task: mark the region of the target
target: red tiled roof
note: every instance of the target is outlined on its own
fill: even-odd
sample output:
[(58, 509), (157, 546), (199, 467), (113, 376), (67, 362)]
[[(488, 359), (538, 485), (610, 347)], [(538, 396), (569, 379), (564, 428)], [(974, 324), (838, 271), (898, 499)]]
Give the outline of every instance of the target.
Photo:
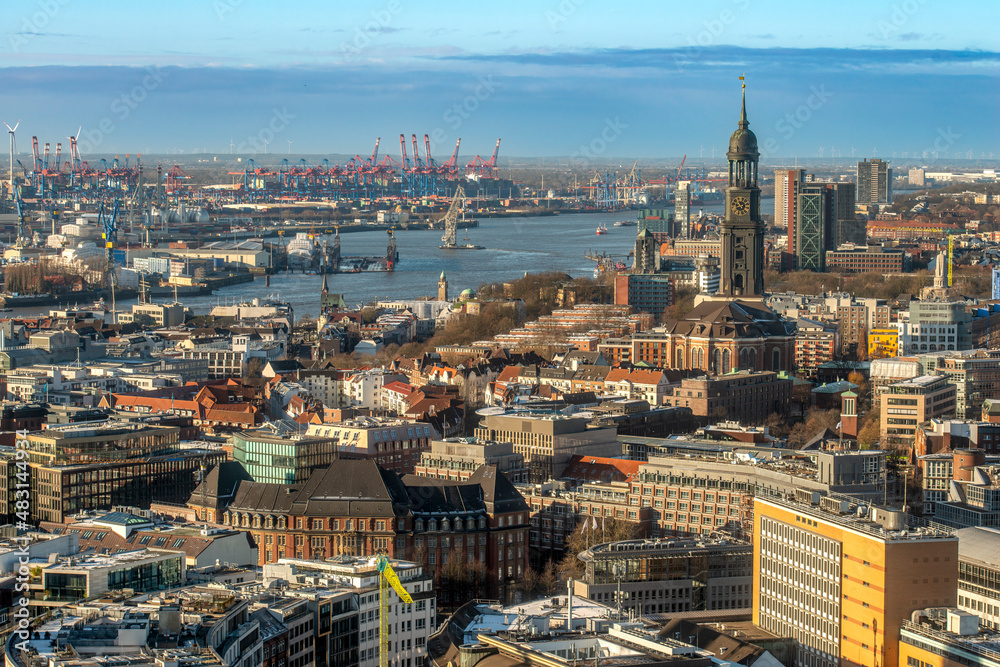
[(622, 382), (627, 380), (634, 384), (651, 385), (658, 385), (665, 377), (664, 373), (659, 370), (632, 369), (612, 369), (605, 379), (605, 383), (613, 383)]
[(575, 479), (599, 482), (625, 481), (630, 482), (634, 480), (643, 462), (623, 459), (578, 455), (574, 455), (570, 460), (562, 476)]
[(410, 384), (398, 380), (386, 384), (382, 387), (383, 391), (393, 391), (405, 396), (409, 396), (414, 390)]
[(495, 379), (499, 382), (518, 382), (522, 368), (514, 365), (510, 365), (505, 367)]

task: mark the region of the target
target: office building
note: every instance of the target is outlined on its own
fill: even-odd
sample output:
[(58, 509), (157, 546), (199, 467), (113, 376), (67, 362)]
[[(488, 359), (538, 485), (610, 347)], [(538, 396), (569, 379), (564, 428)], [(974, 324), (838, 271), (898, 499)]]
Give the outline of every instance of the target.
[(43, 588), (49, 595), (49, 600), (66, 602), (77, 601), (105, 594), (110, 591), (131, 589), (137, 593), (160, 591), (180, 586), (186, 581), (186, 567), (184, 553), (159, 552), (147, 549), (140, 549), (106, 556), (94, 555), (67, 558), (53, 563), (40, 563), (35, 566), (40, 568)]
[(833, 249), (825, 250), (825, 261), (826, 269), (831, 272), (850, 273), (880, 273), (884, 274), (901, 273), (909, 269), (909, 264), (905, 253), (901, 250), (880, 246), (870, 246), (864, 245), (863, 238), (860, 246), (847, 245)]
[(914, 611), (930, 605), (955, 606), (958, 575), (958, 540), (951, 532), (913, 526), (902, 511), (857, 503), (848, 496), (826, 497), (806, 493), (803, 501), (760, 495), (754, 499), (753, 529), (754, 549), (753, 622), (764, 630), (799, 641), (796, 664), (811, 667), (838, 667), (842, 665), (897, 665), (900, 625)]
[(830, 194), (825, 183), (808, 183), (800, 187), (796, 204), (795, 219), (794, 246), (791, 246), (795, 254), (797, 269), (818, 272), (825, 271), (826, 252), (829, 240), (828, 231), (829, 223)]
[(936, 521), (954, 528), (979, 527), (990, 528), (1000, 527), (1000, 465), (987, 462), (983, 450), (967, 450), (954, 453), (955, 461), (952, 472), (952, 479), (949, 485), (947, 500), (937, 502), (935, 508)]
[(316, 439), (328, 441), (339, 457), (357, 459), (362, 458), (375, 460), (383, 468), (402, 474), (412, 473), (422, 454), (430, 449), (430, 441), (438, 434), (429, 424), (399, 419), (359, 416), (354, 418), (332, 423), (313, 423), (308, 426), (305, 435)]
[[(146, 507), (153, 501), (183, 503), (195, 488), (196, 476), (203, 467), (209, 468), (227, 457), (225, 450), (183, 446), (179, 441), (179, 428), (141, 422), (110, 421), (97, 424), (89, 423), (54, 426), (28, 435), (28, 470), (33, 496), (29, 506), (30, 520), (62, 523), (66, 518), (83, 510), (106, 509), (119, 505)], [(7, 481), (7, 488), (13, 488), (18, 468), (14, 454), (0, 456), (0, 473)], [(13, 518), (15, 511), (14, 493), (0, 495), (0, 514)]]
[(456, 481), (466, 481), (483, 465), (496, 466), (498, 471), (502, 473), (513, 483), (527, 482), (527, 471), (523, 455), (515, 453), (513, 444), (506, 442), (492, 442), (473, 437), (432, 440), (430, 451), (423, 453), (414, 473), (419, 476)]
[(959, 541), (958, 609), (977, 615), (981, 626), (995, 632), (1000, 630), (1000, 528), (969, 527), (955, 531)]
[(890, 443), (911, 446), (915, 443), (917, 426), (931, 419), (955, 416), (956, 404), (956, 387), (943, 375), (923, 375), (889, 385), (881, 395), (880, 420), (881, 433)]
[(964, 302), (960, 301), (945, 302), (941, 301), (920, 301), (911, 303), (909, 313), (909, 321), (899, 323), (899, 355), (910, 355), (929, 352), (970, 349), (971, 345), (969, 327), (972, 317), (966, 311)]
[(752, 565), (753, 553), (751, 545), (730, 539), (699, 539), (631, 540), (594, 545), (578, 556), (585, 564), (585, 575), (574, 583), (574, 594), (615, 607), (618, 591), (623, 594), (622, 607), (642, 615), (747, 608), (751, 606)]
[(1000, 667), (1000, 639), (992, 629), (980, 629), (979, 616), (953, 608), (937, 607), (915, 611), (913, 617), (904, 621), (900, 631), (899, 654), (898, 667)]
[(587, 417), (567, 417), (560, 414), (512, 412), (504, 414), (491, 414), (485, 418), (475, 432), (476, 437), (488, 440), (513, 443), (514, 452), (521, 455), (528, 469), (528, 480), (533, 483), (541, 483), (560, 476), (572, 457), (577, 454), (607, 457), (621, 456), (621, 445), (616, 439), (616, 429), (606, 427), (592, 427)]
[(893, 174), (888, 162), (875, 158), (870, 161), (866, 158), (857, 164), (857, 204), (892, 204), (892, 182)]
[(333, 438), (279, 432), (278, 429), (265, 428), (252, 431), (243, 431), (233, 434), (230, 440), (233, 450), (233, 459), (241, 464), (254, 480), (259, 482), (285, 484), (304, 483), (315, 469), (332, 464), (337, 453)]
[(770, 414), (787, 412), (793, 386), (793, 380), (771, 371), (750, 371), (740, 370), (717, 376), (702, 376), (683, 379), (680, 384), (666, 400), (667, 405), (690, 408), (695, 418), (705, 423), (722, 415), (729, 419), (746, 423), (759, 424)]

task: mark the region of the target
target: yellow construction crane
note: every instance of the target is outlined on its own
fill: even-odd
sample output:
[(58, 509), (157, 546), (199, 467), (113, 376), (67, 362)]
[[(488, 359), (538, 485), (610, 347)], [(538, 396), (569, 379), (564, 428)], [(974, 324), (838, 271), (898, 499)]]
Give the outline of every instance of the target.
[(387, 557), (383, 554), (378, 556), (376, 566), (379, 573), (379, 663), (380, 667), (388, 667), (389, 663), (388, 637), (389, 633), (388, 607), (389, 603), (389, 590), (390, 586), (395, 590), (402, 602), (409, 604), (413, 602), (412, 598), (403, 586), (394, 571)]

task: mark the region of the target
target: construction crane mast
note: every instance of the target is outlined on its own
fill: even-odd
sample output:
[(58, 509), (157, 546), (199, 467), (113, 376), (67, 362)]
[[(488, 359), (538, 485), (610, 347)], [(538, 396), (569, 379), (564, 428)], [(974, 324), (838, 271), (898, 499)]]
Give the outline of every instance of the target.
[(448, 211), (442, 219), (444, 230), (444, 234), (442, 237), (443, 247), (456, 247), (458, 217), (461, 210), (466, 204), (466, 196), (463, 188), (459, 184), (457, 187)]
[(379, 575), (379, 667), (388, 667), (389, 663), (389, 606), (389, 587), (395, 591), (403, 603), (412, 604), (413, 599), (402, 585), (387, 558), (384, 554), (377, 557), (376, 565)]
[(99, 226), (103, 226), (103, 237), (105, 241), (106, 255), (106, 264), (108, 275), (108, 286), (111, 292), (112, 304), (112, 318), (115, 318), (115, 294), (117, 283), (116, 266), (114, 252), (117, 244), (118, 232), (118, 226), (117, 222), (121, 200), (115, 198), (113, 210), (108, 216), (103, 202), (99, 211), (98, 220)]

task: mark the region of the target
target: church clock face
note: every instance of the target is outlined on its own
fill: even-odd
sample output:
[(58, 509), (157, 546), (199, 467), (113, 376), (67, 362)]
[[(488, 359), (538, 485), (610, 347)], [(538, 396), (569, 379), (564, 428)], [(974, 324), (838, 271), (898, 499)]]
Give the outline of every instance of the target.
[(734, 199), (732, 203), (732, 209), (734, 213), (741, 216), (749, 213), (750, 209), (750, 203), (747, 197), (739, 196)]

